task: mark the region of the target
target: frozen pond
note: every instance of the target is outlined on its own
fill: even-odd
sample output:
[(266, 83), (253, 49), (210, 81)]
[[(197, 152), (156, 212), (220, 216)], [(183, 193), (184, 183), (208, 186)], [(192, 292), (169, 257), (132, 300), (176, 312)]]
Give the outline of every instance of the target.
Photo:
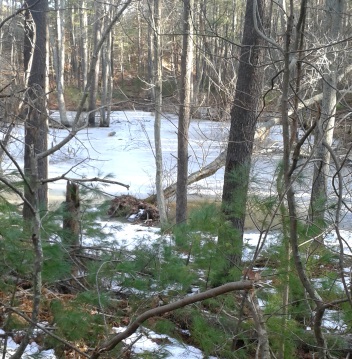
[[(114, 111), (111, 115), (111, 126), (107, 128), (87, 128), (79, 132), (75, 138), (59, 151), (49, 158), (49, 177), (58, 177), (65, 173), (70, 178), (85, 178), (112, 176), (112, 179), (130, 186), (129, 190), (121, 186), (110, 184), (104, 187), (105, 191), (113, 196), (124, 194), (129, 194), (143, 198), (155, 193), (154, 124), (154, 115), (148, 112), (136, 111)], [(214, 160), (225, 148), (228, 136), (229, 122), (213, 122), (205, 120), (192, 120), (190, 126), (189, 155), (189, 173), (197, 171)], [(282, 157), (282, 135), (280, 126), (273, 126), (264, 144), (257, 144), (252, 164), (251, 192), (261, 197), (276, 196), (276, 179), (275, 174)], [(176, 181), (177, 148), (177, 135), (178, 119), (176, 115), (164, 114), (161, 121), (161, 130), (164, 172), (164, 188)], [(213, 175), (189, 186), (189, 194), (195, 198), (221, 198), (224, 171), (223, 167)], [(295, 189), (299, 206), (305, 210), (310, 197), (312, 174), (312, 165), (302, 167)], [(20, 164), (23, 164), (23, 128), (19, 127), (14, 131), (11, 151)], [(60, 180), (49, 184), (51, 201), (63, 201), (67, 181)], [(68, 134), (69, 130), (50, 128), (49, 146), (55, 145)], [(344, 201), (351, 204), (350, 183), (351, 173), (346, 168)], [(333, 202), (337, 196), (333, 193), (332, 176), (328, 182), (330, 193), (329, 197)], [(351, 223), (351, 214), (347, 212), (343, 223)], [(50, 115), (54, 119), (60, 118), (57, 111)], [(68, 112), (68, 116), (72, 118), (76, 112)], [(14, 167), (8, 164), (9, 168)]]
[[(78, 176), (92, 177), (112, 174), (115, 180), (131, 186), (129, 191), (117, 185), (109, 185), (106, 190), (110, 193), (116, 195), (128, 193), (142, 198), (154, 193), (155, 171), (154, 148), (154, 116), (147, 112), (136, 111), (112, 112), (110, 128), (88, 128), (81, 131), (73, 141), (61, 151), (50, 158), (50, 176), (57, 176), (72, 168), (71, 177)], [(193, 120), (190, 125), (189, 162), (189, 169), (190, 173), (198, 170), (216, 158), (223, 148), (227, 134), (227, 124), (215, 122)], [(176, 175), (177, 151), (177, 127), (178, 118), (174, 115), (164, 115), (162, 119), (161, 130), (164, 172), (165, 176), (164, 182), (166, 186), (174, 182)], [(216, 195), (221, 190), (223, 175), (221, 169), (217, 174), (197, 184), (197, 188), (204, 194)], [(50, 143), (55, 144), (67, 134), (66, 130), (51, 129)], [(50, 185), (51, 192), (56, 195), (65, 190), (63, 182)], [(109, 136), (112, 132), (116, 132), (114, 136)], [(77, 168), (71, 167), (78, 164)], [(53, 113), (54, 117), (59, 114)]]

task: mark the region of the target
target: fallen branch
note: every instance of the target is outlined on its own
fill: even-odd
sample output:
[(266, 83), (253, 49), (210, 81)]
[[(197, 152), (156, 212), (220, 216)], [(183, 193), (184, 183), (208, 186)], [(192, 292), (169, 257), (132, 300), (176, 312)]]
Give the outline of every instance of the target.
[(143, 322), (152, 317), (159, 316), (164, 314), (197, 302), (210, 298), (216, 297), (231, 291), (248, 290), (255, 288), (255, 284), (254, 281), (245, 280), (247, 281), (231, 282), (223, 285), (206, 291), (205, 292), (186, 297), (172, 303), (151, 309), (146, 311), (140, 315), (122, 332), (115, 335), (110, 339), (96, 348), (90, 358), (91, 359), (98, 359), (101, 354), (111, 350), (124, 340), (132, 335), (140, 326)]
[[(220, 153), (217, 158), (204, 167), (198, 171), (194, 172), (188, 176), (187, 181), (187, 185), (190, 185), (194, 183), (210, 176), (216, 173), (221, 167), (225, 165), (226, 156), (228, 152), (225, 150)], [(176, 193), (176, 183), (175, 183), (164, 189), (164, 194), (165, 198), (169, 198)], [(156, 202), (156, 194), (148, 197), (145, 201), (150, 202)]]

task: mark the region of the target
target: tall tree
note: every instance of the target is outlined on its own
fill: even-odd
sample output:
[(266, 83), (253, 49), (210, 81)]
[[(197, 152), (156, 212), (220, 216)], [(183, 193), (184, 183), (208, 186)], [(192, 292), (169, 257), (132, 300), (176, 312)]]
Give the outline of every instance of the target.
[[(101, 52), (102, 84), (101, 102), (100, 115), (100, 127), (109, 127), (110, 125), (111, 106), (112, 92), (112, 46), (113, 48), (112, 39), (112, 34), (111, 31), (108, 35)], [(105, 3), (104, 7), (105, 11), (104, 22), (105, 26), (110, 22), (111, 18), (112, 10), (110, 9), (111, 5)]]
[[(323, 78), (322, 84), (323, 88), (323, 94), (320, 117), (315, 132), (315, 163), (309, 217), (310, 221), (319, 227), (323, 225), (325, 214), (325, 208), (327, 201), (327, 185), (330, 169), (330, 147), (332, 143), (335, 124), (336, 102), (338, 79), (338, 56), (341, 56), (337, 51), (338, 44), (334, 46), (326, 48), (324, 56), (326, 59), (322, 70)], [(326, 39), (331, 43), (335, 42), (339, 38), (343, 23), (343, 15), (345, 4), (345, 0), (326, 0), (325, 7), (325, 23), (324, 40)]]
[(161, 28), (161, 11), (160, 0), (154, 0), (154, 11), (153, 22), (154, 58), (153, 67), (154, 79), (155, 109), (154, 132), (155, 152), (156, 174), (156, 182), (157, 202), (160, 215), (160, 221), (162, 225), (166, 223), (167, 219), (165, 201), (163, 189), (163, 160), (162, 155), (161, 132), (162, 95), (162, 63)]
[(48, 177), (48, 163), (47, 158), (37, 159), (37, 155), (47, 150), (47, 143), (48, 125), (46, 109), (46, 91), (47, 39), (47, 26), (46, 22), (48, 5), (47, 0), (27, 0), (28, 9), (25, 18), (24, 62), (27, 86), (25, 97), (26, 108), (24, 162), (24, 175), (25, 175), (23, 216), (26, 221), (32, 237), (33, 248), (35, 256), (34, 265), (32, 269), (33, 279), (33, 297), (31, 319), (31, 323), (15, 353), (10, 357), (14, 359), (20, 359), (26, 348), (38, 320), (41, 297), (43, 252), (41, 243), (40, 222), (42, 211), (46, 212), (48, 204), (48, 190), (46, 182), (42, 182)]
[(64, 96), (64, 74), (65, 52), (65, 37), (64, 24), (63, 11), (65, 4), (64, 0), (55, 0), (56, 20), (56, 38), (54, 56), (54, 61), (56, 73), (55, 80), (56, 78), (57, 93), (58, 109), (59, 107), (60, 119), (61, 123), (66, 126), (69, 125), (67, 118), (65, 101)]
[[(46, 84), (46, 48), (47, 34), (46, 17), (48, 5), (47, 0), (28, 0), (27, 4), (29, 8), (26, 18), (26, 34), (24, 50), (25, 70), (28, 75), (26, 98), (25, 100), (27, 105), (26, 110), (25, 135), (24, 169), (27, 179), (33, 175), (32, 155), (40, 153), (47, 149), (47, 141), (48, 125), (46, 107), (46, 96), (45, 92)], [(38, 189), (38, 195), (39, 205), (44, 211), (47, 207), (48, 201), (47, 184), (41, 184)], [(38, 163), (38, 177), (43, 179), (47, 178), (48, 170), (48, 165), (47, 158), (42, 158)], [(30, 186), (25, 185), (25, 198), (32, 204), (34, 194)], [(25, 218), (31, 218), (32, 212), (25, 201), (23, 212)], [(28, 46), (32, 43), (32, 47)]]
[(100, 57), (96, 50), (101, 38), (101, 32), (102, 22), (101, 18), (102, 8), (102, 4), (98, 1), (94, 1), (95, 18), (94, 21), (94, 52), (97, 57), (97, 59), (94, 71), (95, 71), (95, 75), (91, 84), (89, 96), (88, 111), (89, 111), (88, 118), (88, 122), (90, 127), (95, 127), (96, 107), (97, 95), (99, 83), (99, 77)]
[[(155, 55), (154, 46), (154, 36), (153, 25), (149, 25), (151, 26), (148, 26), (148, 58), (147, 71), (148, 81), (151, 85), (153, 82), (153, 76), (154, 78), (153, 70), (154, 66), (153, 65), (154, 53)], [(148, 1), (148, 6), (149, 14), (150, 18), (153, 18), (154, 14), (154, 2), (152, 1)], [(154, 102), (155, 100), (155, 88), (154, 86), (150, 86), (149, 95), (150, 100)]]
[[(281, 111), (284, 149), (283, 154), (283, 168), (284, 190), (288, 211), (288, 222), (289, 238), (293, 261), (300, 281), (311, 301), (315, 306), (314, 310), (316, 311), (313, 322), (313, 330), (316, 342), (319, 359), (326, 359), (331, 357), (328, 350), (328, 346), (322, 328), (322, 318), (326, 308), (326, 304), (309, 277), (305, 262), (302, 258), (299, 241), (300, 237), (298, 231), (298, 218), (295, 192), (293, 186), (293, 173), (297, 164), (297, 160), (291, 161), (291, 145), (289, 129), (289, 96), (291, 87), (290, 82), (290, 78), (292, 55), (291, 43), (294, 24), (294, 9), (293, 1), (291, 0), (289, 4), (288, 14), (285, 34), (284, 38), (283, 63), (284, 63), (282, 84)], [(301, 145), (299, 140), (293, 152), (295, 153), (300, 150)], [(302, 139), (309, 135), (309, 130), (306, 135)], [(310, 131), (315, 128), (311, 127)]]
[(80, 78), (82, 79), (80, 82), (81, 88), (84, 89), (87, 83), (88, 69), (88, 38), (87, 31), (88, 23), (88, 19), (86, 7), (86, 2), (87, 1), (83, 0), (79, 9), (80, 29), (81, 32), (80, 37), (80, 66), (79, 64), (80, 72)]
[(188, 149), (189, 127), (191, 112), (192, 77), (193, 71), (193, 24), (192, 17), (194, 0), (183, 0), (183, 45), (181, 63), (180, 103), (178, 129), (178, 146), (177, 169), (176, 209), (176, 224), (184, 223), (187, 219), (187, 188), (188, 166)]
[[(230, 244), (227, 261), (229, 267), (240, 265), (242, 252), (244, 227), (248, 186), (249, 181), (251, 160), (259, 106), (262, 92), (262, 70), (260, 64), (261, 48), (260, 50), (261, 38), (254, 27), (253, 0), (247, 0), (241, 49), (239, 68), (234, 101), (231, 113), (231, 122), (226, 159), (223, 190), (222, 200), (223, 210), (232, 228), (236, 231), (235, 235), (228, 236), (224, 233), (219, 233), (219, 243), (224, 244), (225, 242)], [(262, 19), (263, 13), (263, 1), (259, 0), (257, 10), (254, 14)]]
[(69, 78), (73, 83), (77, 84), (78, 88), (80, 87), (79, 63), (79, 59), (78, 48), (79, 48), (77, 38), (77, 28), (76, 19), (78, 18), (78, 14), (77, 5), (68, 3), (71, 8), (68, 12), (67, 17), (65, 29), (67, 29), (68, 33), (68, 38), (67, 40), (70, 51), (69, 57), (70, 69)]

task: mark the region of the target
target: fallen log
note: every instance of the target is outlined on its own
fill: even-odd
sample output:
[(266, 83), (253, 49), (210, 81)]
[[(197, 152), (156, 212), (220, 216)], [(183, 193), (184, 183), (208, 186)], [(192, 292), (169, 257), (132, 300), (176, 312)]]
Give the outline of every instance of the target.
[[(199, 170), (189, 175), (187, 181), (187, 185), (190, 185), (194, 183), (210, 176), (216, 173), (219, 169), (225, 165), (226, 155), (226, 150), (220, 153), (217, 158), (207, 165)], [(176, 194), (176, 183), (172, 184), (164, 189), (164, 197), (169, 198)], [(156, 203), (156, 195), (152, 195), (145, 199), (146, 202)]]
[[(190, 185), (214, 174), (221, 168), (225, 165), (226, 157), (227, 153), (227, 149), (226, 149), (220, 153), (217, 158), (204, 167), (197, 171), (189, 175), (187, 180), (187, 184)], [(264, 140), (268, 135), (271, 127), (281, 124), (281, 117), (273, 117), (268, 120), (258, 123), (255, 135), (255, 140)], [(304, 101), (302, 99), (298, 106), (298, 110), (308, 108), (321, 100), (323, 95), (324, 94), (320, 93)], [(164, 194), (165, 198), (169, 198), (176, 194), (176, 183), (171, 184), (171, 185), (164, 189)], [(156, 195), (152, 195), (144, 200), (151, 203), (156, 203)], [(349, 90), (340, 91), (340, 96), (347, 93), (352, 91)], [(352, 69), (352, 65), (348, 67), (347, 72), (350, 72)], [(288, 115), (292, 116), (294, 112), (291, 110)], [(340, 81), (343, 77), (341, 75), (339, 79)]]

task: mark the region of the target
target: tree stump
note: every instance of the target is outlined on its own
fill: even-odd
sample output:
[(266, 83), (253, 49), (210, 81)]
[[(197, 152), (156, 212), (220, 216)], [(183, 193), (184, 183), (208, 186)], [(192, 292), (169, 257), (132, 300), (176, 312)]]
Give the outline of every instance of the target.
[(80, 242), (79, 238), (80, 230), (80, 209), (79, 186), (71, 181), (67, 181), (66, 192), (66, 200), (64, 204), (63, 226), (64, 232), (64, 243), (69, 246), (71, 250), (73, 255), (77, 254), (79, 252)]

